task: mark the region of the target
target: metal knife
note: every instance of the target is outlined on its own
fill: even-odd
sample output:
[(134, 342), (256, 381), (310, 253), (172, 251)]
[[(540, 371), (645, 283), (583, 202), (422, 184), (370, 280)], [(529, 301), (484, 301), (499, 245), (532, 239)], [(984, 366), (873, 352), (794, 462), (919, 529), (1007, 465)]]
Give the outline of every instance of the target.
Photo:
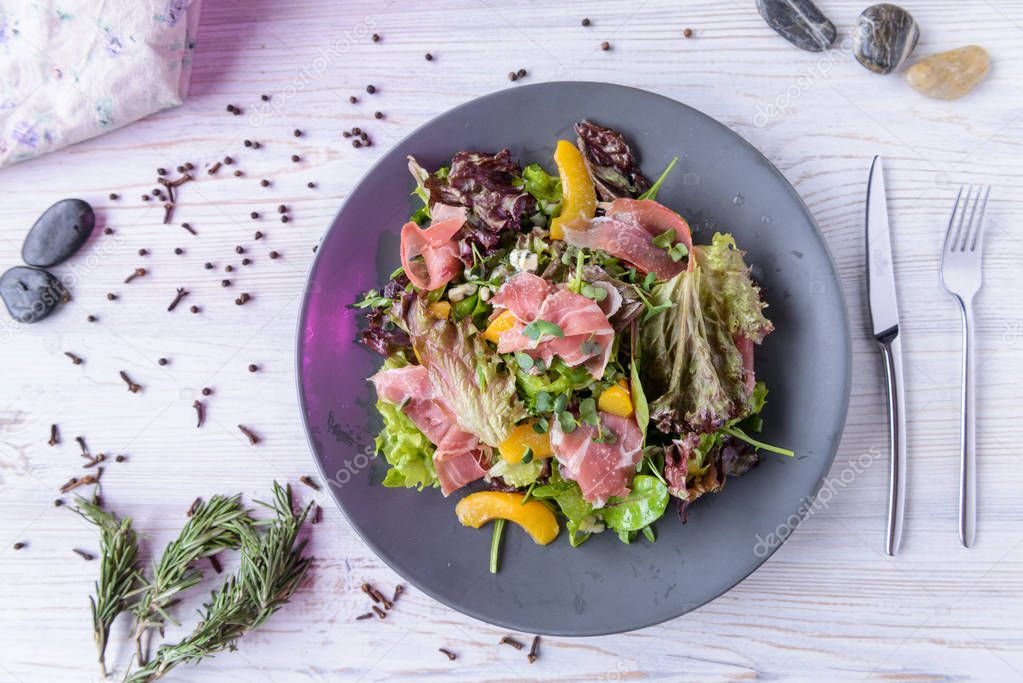
[(879, 156), (875, 156), (871, 166), (867, 189), (866, 210), (866, 240), (868, 296), (873, 335), (881, 349), (886, 386), (889, 423), (889, 475), (888, 516), (885, 551), (889, 555), (897, 554), (901, 543), (903, 522), (906, 468), (906, 424), (903, 365), (897, 300), (882, 161)]

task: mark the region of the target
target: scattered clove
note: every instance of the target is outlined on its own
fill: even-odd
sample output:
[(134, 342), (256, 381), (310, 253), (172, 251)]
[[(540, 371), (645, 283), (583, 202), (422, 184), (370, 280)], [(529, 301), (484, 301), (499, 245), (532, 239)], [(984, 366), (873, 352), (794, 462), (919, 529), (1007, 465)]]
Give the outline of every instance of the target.
[(538, 634), (533, 640), (527, 657), (530, 664), (534, 663), (537, 659), (539, 655), (540, 637)]
[(186, 512), (186, 516), (190, 518), (195, 514), (199, 507), (202, 503), (202, 498), (200, 497), (195, 498), (190, 506)]
[(203, 425), (205, 416), (204, 411), (204, 407), (203, 403), (196, 399), (193, 403), (193, 408), (195, 409), (197, 416), (197, 428), (201, 428)]
[(317, 482), (308, 475), (302, 475), (299, 479), (300, 482), (310, 488), (316, 491), (320, 491), (322, 489)]
[(180, 287), (175, 291), (177, 292), (175, 297), (167, 309), (169, 312), (174, 310), (183, 298), (187, 296), (188, 292), (185, 288)]
[(74, 365), (79, 365), (83, 363), (83, 359), (75, 354), (70, 352), (65, 352), (64, 355), (71, 359), (71, 360)]
[(249, 429), (242, 425), (238, 425), (238, 429), (247, 437), (251, 445), (255, 445), (260, 442), (260, 438)]
[(51, 424), (50, 433), (50, 437), (47, 443), (51, 446), (54, 446), (60, 443), (58, 428), (58, 424)]
[(87, 561), (91, 561), (95, 559), (95, 557), (93, 554), (81, 549), (77, 548), (73, 548), (72, 551), (83, 559)]
[(501, 638), (500, 643), (501, 644), (509, 645), (513, 647), (517, 650), (521, 650), (524, 648), (524, 644), (516, 639), (510, 636), (505, 636)]
[(131, 283), (134, 279), (145, 276), (147, 272), (145, 268), (136, 268), (124, 281), (125, 284)]
[(121, 370), (119, 373), (121, 378), (126, 384), (129, 392), (133, 393), (137, 393), (141, 390), (141, 386), (130, 379), (130, 378), (124, 370)]
[(446, 656), (450, 661), (454, 661), (457, 659), (457, 655), (453, 652), (445, 648), (439, 648), (438, 651)]

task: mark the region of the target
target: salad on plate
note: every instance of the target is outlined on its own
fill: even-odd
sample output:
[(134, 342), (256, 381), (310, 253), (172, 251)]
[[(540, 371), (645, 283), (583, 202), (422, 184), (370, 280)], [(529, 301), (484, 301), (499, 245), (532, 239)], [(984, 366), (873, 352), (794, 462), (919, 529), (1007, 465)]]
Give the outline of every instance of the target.
[(613, 532), (624, 542), (656, 538), (653, 526), (675, 501), (684, 521), (689, 504), (756, 466), (761, 450), (792, 456), (793, 452), (758, 440), (767, 390), (754, 376), (754, 349), (772, 330), (759, 289), (732, 236), (717, 232), (708, 244), (695, 244), (685, 218), (656, 200), (677, 159), (652, 184), (642, 172), (632, 149), (620, 133), (587, 120), (575, 124), (576, 141), (557, 140), (552, 156), (557, 176), (535, 162), (522, 168), (507, 149), (494, 154), (462, 150), (441, 168), (427, 169), (410, 156), (409, 167), (422, 205), (401, 229), (400, 265), (381, 288), (368, 291), (354, 305), (365, 314), (359, 341), (386, 358), (372, 378), (383, 424), (375, 445), (389, 465), (383, 486), (439, 490), (445, 496), (481, 481), (454, 509), (460, 522), (473, 528), (494, 521), (490, 571), (495, 571), (505, 521), (517, 523), (540, 545), (558, 537), (562, 521), (573, 548), (597, 532)]

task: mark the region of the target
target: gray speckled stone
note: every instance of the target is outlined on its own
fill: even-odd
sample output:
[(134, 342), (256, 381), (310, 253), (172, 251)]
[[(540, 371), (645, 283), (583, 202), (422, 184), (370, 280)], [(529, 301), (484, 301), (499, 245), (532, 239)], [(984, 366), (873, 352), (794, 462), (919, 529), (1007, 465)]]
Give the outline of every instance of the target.
[(837, 33), (833, 23), (827, 19), (811, 0), (757, 0), (757, 9), (770, 27), (787, 40), (801, 49), (818, 52), (827, 49), (835, 40)]
[(893, 4), (881, 3), (867, 8), (859, 17), (853, 38), (853, 50), (857, 60), (868, 69), (880, 74), (888, 74), (900, 67), (909, 58), (919, 39), (919, 28), (912, 16), (905, 10)]
[(0, 296), (12, 317), (22, 323), (33, 323), (43, 319), (52, 313), (61, 302), (66, 292), (62, 283), (52, 274), (44, 270), (22, 266), (17, 266), (6, 271), (0, 278)]
[(64, 262), (80, 249), (88, 239), (95, 225), (95, 217), (92, 207), (85, 201), (78, 199), (64, 199), (50, 206), (37, 220), (27, 235), (22, 248), (22, 259), (30, 265), (43, 268), (53, 266)]

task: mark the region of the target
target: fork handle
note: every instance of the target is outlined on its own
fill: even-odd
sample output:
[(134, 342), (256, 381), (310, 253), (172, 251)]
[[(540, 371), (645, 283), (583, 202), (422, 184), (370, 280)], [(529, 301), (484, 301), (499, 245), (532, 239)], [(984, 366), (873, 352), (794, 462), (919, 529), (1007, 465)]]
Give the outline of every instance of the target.
[(904, 391), (904, 379), (901, 340), (897, 332), (892, 336), (879, 342), (882, 353), (887, 392), (889, 423), (889, 473), (888, 514), (885, 551), (889, 555), (896, 555), (901, 544), (905, 499), (906, 453), (906, 421)]
[(961, 436), (960, 491), (959, 534), (962, 544), (966, 547), (971, 547), (975, 541), (976, 531), (976, 503), (975, 408), (974, 325), (972, 303), (956, 296), (961, 311), (963, 327), (962, 337), (961, 408)]

